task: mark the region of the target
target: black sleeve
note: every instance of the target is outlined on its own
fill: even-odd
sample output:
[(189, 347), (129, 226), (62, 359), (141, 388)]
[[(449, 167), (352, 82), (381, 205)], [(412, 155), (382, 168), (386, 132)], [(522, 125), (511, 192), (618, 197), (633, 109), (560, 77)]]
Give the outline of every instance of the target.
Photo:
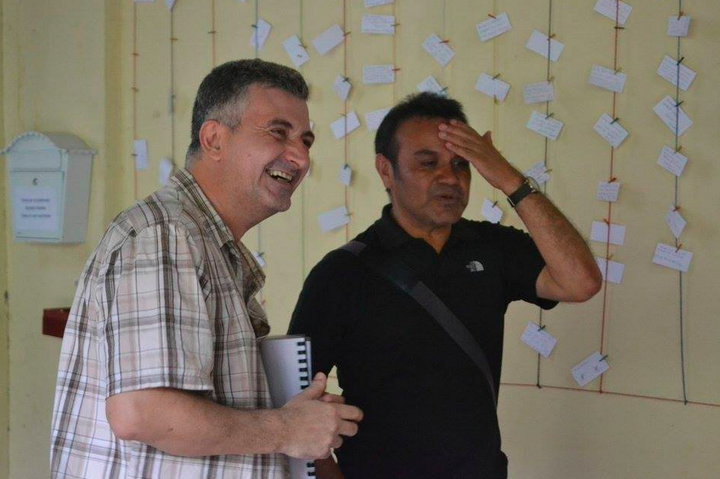
[(352, 253), (342, 250), (337, 250), (330, 253), (312, 269), (303, 286), (289, 326), (288, 334), (303, 334), (311, 337), (312, 365), (313, 374), (319, 372), (329, 373), (333, 366), (337, 365), (346, 327), (353, 318), (354, 297), (360, 283), (359, 260)]
[(551, 309), (559, 302), (537, 297), (536, 281), (545, 264), (541, 255), (530, 235), (523, 231), (515, 228), (502, 226), (499, 230), (499, 243), (503, 253), (503, 276), (505, 284), (507, 301), (523, 300), (536, 305), (544, 309)]

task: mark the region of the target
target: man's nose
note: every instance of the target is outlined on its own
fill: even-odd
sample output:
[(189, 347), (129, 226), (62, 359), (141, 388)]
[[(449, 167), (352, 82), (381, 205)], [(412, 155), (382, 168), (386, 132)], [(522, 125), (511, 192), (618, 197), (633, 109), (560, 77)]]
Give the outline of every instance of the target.
[(458, 171), (450, 165), (447, 165), (438, 169), (439, 182), (440, 181), (445, 184), (459, 184), (460, 182), (459, 171)]
[(286, 160), (287, 160), (295, 164), (299, 169), (306, 170), (309, 166), (310, 160), (308, 148), (307, 148), (302, 140), (289, 142), (286, 151)]

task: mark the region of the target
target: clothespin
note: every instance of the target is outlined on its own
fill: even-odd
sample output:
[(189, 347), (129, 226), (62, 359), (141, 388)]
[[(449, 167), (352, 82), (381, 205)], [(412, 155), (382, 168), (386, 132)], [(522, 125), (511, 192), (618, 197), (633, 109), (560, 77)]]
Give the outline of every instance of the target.
[(608, 225), (610, 225), (610, 221), (608, 219), (604, 218), (603, 221)]
[(134, 52), (133, 51), (132, 56), (138, 57), (139, 55), (139, 53), (138, 52)]
[(617, 181), (617, 177), (612, 177), (609, 181), (609, 183), (611, 183)]
[(683, 245), (681, 242), (679, 245), (677, 245), (675, 252), (677, 253)]
[(556, 34), (555, 33), (551, 33), (553, 34), (548, 35), (548, 41), (551, 41), (549, 40), (555, 38)]
[(611, 254), (607, 256), (606, 261), (608, 261), (612, 260), (612, 259), (614, 256), (615, 255)]
[(450, 40), (449, 39), (445, 39), (445, 40), (440, 41), (440, 43), (447, 44), (448, 44)]
[(496, 16), (490, 13), (488, 13), (488, 16), (494, 19), (497, 19)]
[(397, 22), (392, 25), (393, 27), (397, 27), (401, 25), (401, 23)]
[(178, 38), (176, 37), (170, 37), (170, 40), (173, 41), (178, 41)]
[(496, 201), (493, 203), (493, 207), (496, 207), (498, 203), (498, 201)]
[(539, 327), (537, 331), (541, 331), (545, 329), (546, 327), (546, 325), (543, 325)]
[(683, 101), (677, 102), (675, 106), (678, 107), (679, 107), (684, 103), (684, 99)]
[(442, 92), (447, 92), (447, 91), (449, 87), (445, 86), (447, 87), (442, 88), (441, 91)]
[(495, 80), (500, 77), (500, 75), (502, 74), (498, 73), (496, 75), (491, 78), (494, 80)]
[(601, 361), (605, 361), (607, 359), (609, 355), (605, 354), (607, 355), (603, 355), (603, 357), (599, 360)]
[(681, 145), (679, 146), (675, 149), (675, 153), (679, 153), (683, 148)]
[(677, 62), (678, 66), (679, 65), (684, 61), (685, 57), (684, 56), (680, 58)]
[(342, 35), (345, 37), (349, 36), (352, 32), (350, 31), (346, 32)]
[(554, 112), (549, 114), (547, 114), (545, 119), (548, 119), (554, 116)]
[(621, 30), (625, 29), (625, 27), (616, 25), (614, 28), (617, 30)]
[(682, 10), (680, 10), (678, 14), (678, 20), (680, 20), (680, 18), (684, 15), (684, 11)]
[(554, 78), (555, 80), (554, 76), (550, 76), (547, 81), (550, 83), (554, 82)]
[(682, 208), (678, 205), (674, 205), (674, 207), (673, 211), (676, 212), (680, 210)]
[(133, 86), (132, 88), (131, 86), (131, 90), (134, 92), (139, 92), (139, 89), (138, 88)]
[(350, 81), (349, 77), (343, 77), (343, 81), (349, 83), (349, 79)]
[(401, 68), (397, 67), (396, 67), (391, 70), (394, 72), (401, 71)]
[(622, 71), (622, 67), (619, 67), (615, 70), (615, 74), (617, 74), (621, 72)]
[(546, 171), (544, 172), (549, 173), (553, 171), (553, 169), (552, 169), (546, 169)]
[(617, 117), (613, 119), (611, 123), (612, 124), (616, 123), (619, 119), (619, 117)]

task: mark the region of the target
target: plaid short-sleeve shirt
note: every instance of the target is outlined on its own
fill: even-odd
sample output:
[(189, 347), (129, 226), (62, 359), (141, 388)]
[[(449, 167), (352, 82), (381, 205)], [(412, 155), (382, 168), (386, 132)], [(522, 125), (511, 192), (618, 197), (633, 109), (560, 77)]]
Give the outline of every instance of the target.
[(191, 479), (260, 478), (275, 479), (287, 477), (287, 464), (282, 455), (180, 457), (167, 454), (143, 443), (121, 440), (114, 436), (105, 416), (105, 399), (115, 394), (142, 389), (164, 387), (197, 392), (219, 404), (240, 409), (271, 408), (271, 403), (257, 340), (270, 332), (266, 316), (255, 296), (264, 283), (264, 275), (249, 250), (236, 241), (189, 172), (180, 169), (167, 186), (120, 214), (112, 223), (84, 268), (63, 338), (52, 422), (51, 469), (53, 478), (115, 479), (120, 478), (176, 478)]

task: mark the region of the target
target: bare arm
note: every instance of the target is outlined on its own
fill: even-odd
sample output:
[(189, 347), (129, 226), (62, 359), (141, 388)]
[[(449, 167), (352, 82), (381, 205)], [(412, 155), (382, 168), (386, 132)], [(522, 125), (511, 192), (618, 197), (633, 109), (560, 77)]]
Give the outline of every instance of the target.
[[(560, 301), (586, 301), (598, 292), (602, 283), (602, 277), (590, 249), (577, 231), (562, 213), (542, 194), (536, 194), (525, 197), (517, 206), (516, 210), (526, 226), (546, 264), (538, 277), (536, 284), (536, 292), (539, 297)], [(453, 120), (448, 124), (440, 125), (439, 137), (446, 141), (446, 147), (472, 163), (483, 177), (494, 187), (509, 195), (522, 185), (525, 177), (507, 161), (493, 146), (490, 131), (482, 137), (468, 125)]]
[(308, 388), (281, 408), (272, 410), (240, 410), (220, 405), (189, 392), (173, 389), (149, 389), (119, 394), (106, 399), (106, 414), (113, 432), (121, 439), (142, 442), (174, 455), (189, 456), (284, 453), (290, 456), (312, 459), (329, 457), (331, 448), (342, 445), (342, 436), (354, 436), (358, 430), (356, 422), (362, 420), (362, 412), (357, 408), (323, 398), (327, 378), (320, 373)]

